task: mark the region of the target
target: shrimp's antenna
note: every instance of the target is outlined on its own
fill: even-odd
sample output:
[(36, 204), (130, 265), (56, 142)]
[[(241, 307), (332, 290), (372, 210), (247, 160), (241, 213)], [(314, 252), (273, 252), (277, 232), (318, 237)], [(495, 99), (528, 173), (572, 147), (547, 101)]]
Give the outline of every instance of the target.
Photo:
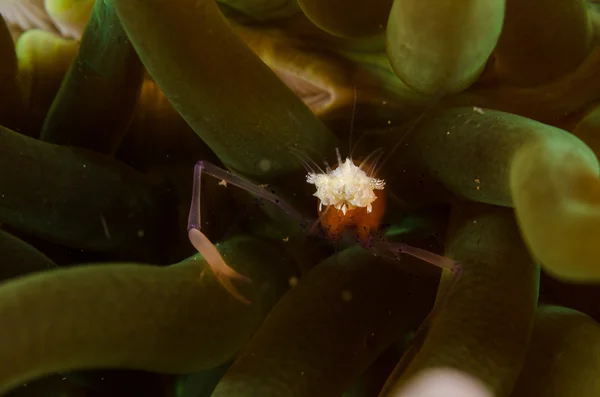
[(368, 166), (368, 170), (365, 170), (370, 177), (374, 176), (376, 168), (377, 168), (377, 164), (383, 155), (383, 148), (377, 148), (370, 153), (367, 157), (363, 159), (359, 167), (360, 169), (364, 170), (364, 167)]
[(410, 122), (409, 126), (406, 131), (399, 139), (393, 147), (384, 158), (380, 163), (379, 168), (383, 167), (383, 166), (392, 156), (409, 135), (417, 126), (424, 118), (428, 113), (439, 101), (443, 94), (439, 94), (430, 102), (421, 114)]
[(362, 132), (356, 142), (352, 145), (353, 134), (355, 123), (355, 116), (357, 104), (357, 95), (356, 84), (354, 84), (353, 89), (354, 98), (353, 103), (351, 118), (349, 138), (349, 153), (348, 157), (352, 159), (354, 156), (354, 152), (360, 142), (366, 134), (366, 130)]
[(352, 158), (354, 149), (352, 145), (352, 141), (354, 128), (355, 116), (357, 101), (357, 94), (356, 85), (354, 82), (353, 87), (353, 104), (352, 108), (350, 125), (349, 138), (349, 143), (348, 147), (349, 151), (349, 157)]
[(321, 173), (324, 173), (323, 169), (311, 158), (307, 155), (301, 151), (293, 147), (289, 147), (290, 151), (303, 165), (306, 171), (315, 174), (317, 170)]

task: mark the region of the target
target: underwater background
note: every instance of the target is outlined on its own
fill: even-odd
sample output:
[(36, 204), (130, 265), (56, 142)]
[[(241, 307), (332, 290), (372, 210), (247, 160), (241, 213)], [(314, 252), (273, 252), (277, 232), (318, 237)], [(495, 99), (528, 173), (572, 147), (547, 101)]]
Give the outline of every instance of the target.
[[(600, 396), (600, 163), (600, 4), (587, 0), (37, 0), (0, 0), (0, 365), (0, 393), (5, 396), (96, 397), (394, 396), (569, 397)], [(376, 234), (380, 246), (402, 248), (388, 253), (344, 239), (335, 242), (288, 215), (279, 198), (308, 220), (318, 219), (318, 200), (306, 178), (307, 169), (336, 162), (336, 150), (359, 161), (380, 152), (377, 177), (385, 180), (385, 213)], [(202, 177), (201, 227), (228, 264), (252, 281), (238, 286), (249, 304), (230, 294), (188, 238), (188, 214), (193, 203), (194, 165), (205, 160), (253, 183), (259, 193), (252, 195), (223, 178)], [(444, 271), (424, 258), (446, 258)], [(404, 254), (421, 251), (421, 258)]]

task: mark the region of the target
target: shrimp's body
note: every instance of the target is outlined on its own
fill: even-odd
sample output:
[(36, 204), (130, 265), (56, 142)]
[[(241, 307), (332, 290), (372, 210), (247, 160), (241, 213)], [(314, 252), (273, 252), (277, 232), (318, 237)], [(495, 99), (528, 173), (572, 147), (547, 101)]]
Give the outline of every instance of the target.
[(311, 172), (307, 173), (307, 182), (314, 185), (316, 189), (314, 195), (319, 199), (318, 208), (320, 223), (330, 239), (339, 240), (346, 228), (355, 228), (362, 246), (367, 246), (372, 233), (378, 229), (385, 210), (385, 196), (383, 192), (385, 181), (374, 176), (373, 168), (366, 162), (360, 162), (347, 158), (343, 162), (338, 150), (337, 153), (338, 164), (333, 168), (328, 168), (324, 173)]
[[(346, 229), (355, 229), (359, 241), (363, 247), (372, 249), (374, 253), (397, 259), (401, 253), (408, 254), (439, 267), (453, 271), (457, 276), (459, 267), (454, 261), (431, 252), (404, 244), (384, 241), (373, 242), (372, 237), (379, 227), (385, 210), (384, 180), (375, 177), (376, 164), (381, 152), (377, 150), (360, 163), (349, 158), (343, 162), (338, 149), (336, 150), (338, 162), (334, 168), (327, 167), (325, 171), (317, 172), (310, 168), (306, 179), (309, 184), (315, 185), (317, 191), (313, 194), (319, 199), (318, 205), (319, 221), (328, 237), (334, 240), (339, 240)], [(206, 161), (199, 161), (194, 168), (194, 179), (193, 194), (188, 221), (188, 232), (191, 243), (204, 258), (216, 276), (220, 284), (234, 297), (244, 304), (252, 303), (239, 291), (233, 282), (250, 282), (249, 278), (237, 272), (227, 264), (213, 244), (201, 230), (200, 196), (202, 174), (207, 174), (219, 180), (238, 187), (273, 203), (303, 226), (311, 223), (290, 204), (261, 185), (258, 185)]]

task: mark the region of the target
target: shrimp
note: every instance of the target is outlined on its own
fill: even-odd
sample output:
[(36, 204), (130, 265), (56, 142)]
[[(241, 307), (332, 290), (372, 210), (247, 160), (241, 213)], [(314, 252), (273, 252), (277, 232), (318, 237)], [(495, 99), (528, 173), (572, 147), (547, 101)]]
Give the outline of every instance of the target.
[[(354, 161), (349, 157), (344, 161), (336, 148), (337, 162), (336, 167), (327, 167), (325, 171), (318, 172), (310, 168), (306, 177), (307, 183), (315, 185), (316, 191), (314, 195), (318, 200), (318, 221), (330, 239), (339, 240), (346, 229), (355, 229), (362, 247), (373, 250), (374, 254), (398, 260), (401, 253), (408, 254), (434, 265), (451, 271), (458, 275), (459, 265), (452, 260), (428, 251), (402, 243), (383, 241), (374, 242), (372, 237), (380, 225), (385, 209), (384, 180), (375, 176), (377, 159), (381, 156), (381, 151), (375, 151), (362, 162)], [(272, 202), (300, 224), (305, 227), (314, 222), (307, 219), (282, 198), (267, 189), (262, 185), (258, 185), (206, 161), (200, 161), (195, 165), (192, 200), (188, 221), (188, 233), (191, 243), (204, 258), (223, 287), (234, 297), (247, 306), (252, 303), (238, 291), (234, 282), (250, 282), (250, 279), (236, 271), (227, 264), (214, 245), (201, 230), (200, 200), (202, 175), (207, 174), (219, 180), (245, 190), (258, 197)]]

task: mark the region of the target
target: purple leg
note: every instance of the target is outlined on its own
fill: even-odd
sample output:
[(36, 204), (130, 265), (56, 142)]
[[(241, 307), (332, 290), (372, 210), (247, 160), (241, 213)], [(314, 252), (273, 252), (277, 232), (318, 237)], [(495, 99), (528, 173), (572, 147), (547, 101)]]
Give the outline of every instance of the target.
[(460, 277), (462, 268), (459, 263), (450, 259), (423, 249), (411, 246), (404, 243), (384, 242), (377, 242), (373, 247), (377, 253), (385, 256), (394, 258), (396, 260), (400, 260), (400, 254), (407, 254), (422, 260), (430, 264), (454, 273), (449, 287), (443, 297), (437, 298), (437, 303), (427, 319), (433, 320), (437, 314), (443, 307)]
[(388, 379), (388, 383), (397, 378), (397, 374), (403, 373), (420, 347), (429, 330), (435, 321), (437, 315), (441, 312), (456, 286), (462, 272), (462, 267), (459, 263), (450, 259), (423, 249), (411, 246), (403, 243), (383, 242), (379, 242), (374, 244), (373, 248), (378, 255), (386, 256), (399, 261), (401, 254), (407, 254), (422, 260), (430, 264), (453, 273), (450, 285), (445, 291), (439, 292), (441, 294), (437, 298), (433, 308), (418, 329), (415, 338), (410, 347), (404, 354), (402, 358), (394, 370), (392, 377)]
[(443, 270), (447, 270), (453, 273), (449, 288), (440, 296), (436, 300), (436, 304), (423, 323), (417, 333), (423, 334), (429, 328), (445, 305), (459, 279), (463, 269), (459, 263), (450, 259), (423, 249), (411, 246), (404, 243), (380, 242), (374, 245), (375, 250), (385, 256), (392, 257), (396, 260), (399, 260), (401, 254), (407, 254), (422, 260)]
[(456, 262), (450, 259), (423, 249), (411, 246), (403, 243), (385, 242), (378, 242), (374, 244), (374, 248), (384, 254), (389, 253), (397, 260), (402, 253), (418, 258), (430, 264), (450, 271), (456, 274), (460, 272), (460, 265)]
[(191, 205), (188, 220), (188, 234), (191, 243), (207, 262), (223, 287), (237, 299), (246, 304), (252, 303), (240, 293), (234, 285), (232, 281), (252, 282), (249, 278), (237, 272), (226, 263), (214, 245), (201, 230), (201, 179), (203, 173), (245, 190), (259, 197), (275, 203), (290, 216), (302, 224), (306, 223), (305, 219), (289, 204), (271, 192), (223, 169), (209, 162), (201, 161), (195, 164), (194, 172), (193, 191)]

